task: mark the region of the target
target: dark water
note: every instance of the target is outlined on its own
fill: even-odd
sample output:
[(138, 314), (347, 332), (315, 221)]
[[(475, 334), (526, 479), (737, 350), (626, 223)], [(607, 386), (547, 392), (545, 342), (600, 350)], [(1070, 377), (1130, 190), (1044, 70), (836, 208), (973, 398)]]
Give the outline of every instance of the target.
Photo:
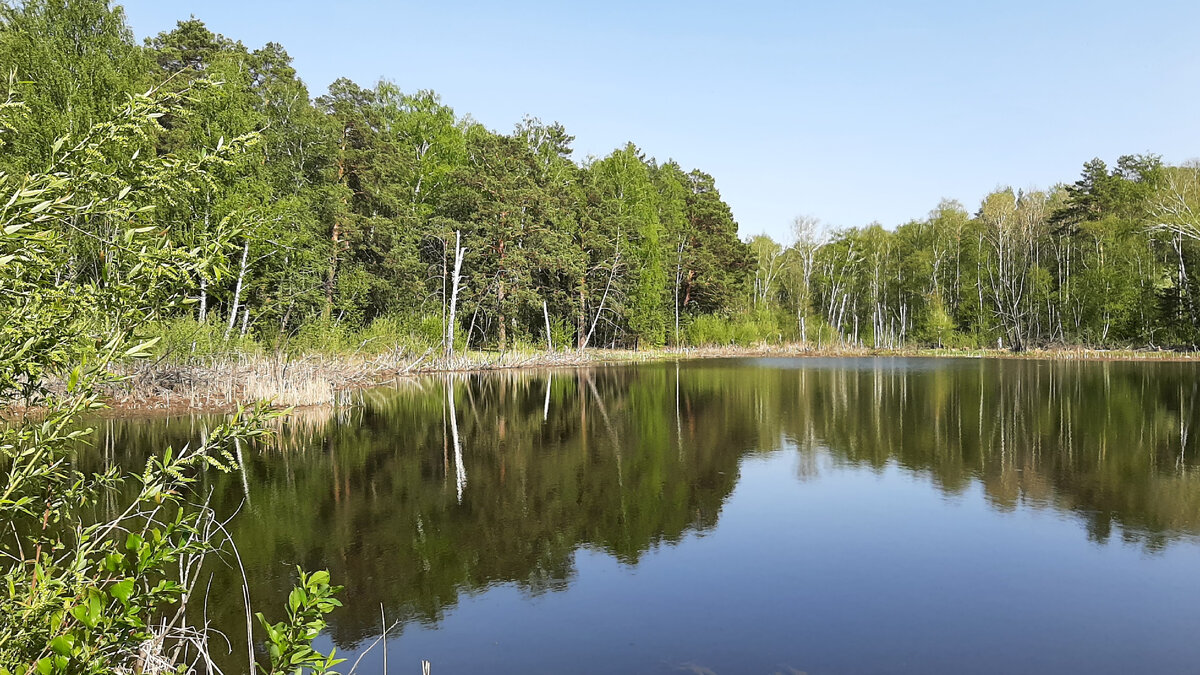
[[(1196, 442), (1200, 371), (1196, 364), (904, 359), (753, 359), (432, 378), (371, 391), (358, 409), (300, 413), (271, 445), (246, 452), (244, 473), (206, 475), (221, 511), (245, 506), (231, 527), (249, 576), (254, 609), (279, 614), (296, 564), (327, 569), (346, 589), (322, 644), (354, 656), (381, 634), (380, 606), (387, 617), (389, 672), (417, 672), (422, 658), (438, 673), (1175, 673), (1200, 673), (1200, 462)], [(205, 419), (108, 422), (109, 447), (150, 448), (200, 434)], [(209, 600), (208, 617), (236, 637), (244, 612), (235, 574), (219, 569)], [(382, 648), (367, 653), (359, 672), (382, 672)]]

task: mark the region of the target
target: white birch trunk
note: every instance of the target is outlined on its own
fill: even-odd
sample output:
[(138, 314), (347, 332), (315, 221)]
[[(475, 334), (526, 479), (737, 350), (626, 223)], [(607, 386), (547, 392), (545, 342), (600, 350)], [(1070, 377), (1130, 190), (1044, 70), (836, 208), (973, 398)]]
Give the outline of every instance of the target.
[(244, 242), (239, 272), (235, 288), (232, 306), (230, 310), (227, 328), (224, 335), (224, 339), (228, 340), (236, 323), (237, 315), (247, 267), (249, 241)]
[(200, 290), (199, 303), (199, 322), (204, 323), (207, 318), (207, 301), (208, 297), (207, 290), (207, 279), (201, 274), (199, 281)]
[(446, 357), (453, 357), (456, 320), (456, 309), (461, 277), (461, 269), (465, 250), (461, 245), (461, 233), (456, 230), (455, 259), (452, 283), (452, 290), (449, 308), (449, 317), (446, 327), (444, 351)]

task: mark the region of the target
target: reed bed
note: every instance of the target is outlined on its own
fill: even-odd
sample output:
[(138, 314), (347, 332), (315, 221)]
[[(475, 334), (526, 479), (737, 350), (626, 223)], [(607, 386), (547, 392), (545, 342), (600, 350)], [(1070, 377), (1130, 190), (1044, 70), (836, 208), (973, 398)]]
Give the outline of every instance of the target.
[(269, 400), (282, 407), (337, 404), (347, 402), (354, 389), (373, 383), (393, 365), (383, 356), (369, 359), (359, 357), (349, 358), (315, 355), (295, 357), (276, 355), (239, 355), (141, 363), (129, 366), (123, 383), (109, 392), (111, 404), (119, 408), (169, 409), (222, 409), (242, 402)]
[(1163, 350), (1110, 350), (1086, 348), (1051, 348), (1016, 353), (998, 350), (916, 349), (883, 350), (853, 345), (826, 346), (763, 344), (759, 345), (645, 350), (613, 350), (603, 349), (548, 351), (525, 350), (461, 352), (448, 357), (431, 349), (419, 354), (399, 349), (375, 355), (342, 355), (234, 354), (212, 357), (142, 362), (128, 365), (126, 381), (109, 392), (113, 408), (131, 410), (225, 410), (239, 403), (267, 400), (281, 407), (354, 405), (362, 389), (420, 373), (483, 371), (528, 368), (578, 367), (606, 363), (626, 363), (683, 358), (905, 356), (1069, 360), (1146, 360), (1169, 361), (1196, 360), (1198, 353)]
[(292, 356), (282, 353), (258, 355), (237, 355), (135, 363), (126, 367), (124, 382), (108, 392), (111, 406), (120, 409), (208, 410), (225, 409), (244, 402), (267, 400), (281, 407), (296, 407), (353, 404), (363, 388), (420, 373), (480, 371), (537, 367), (571, 367), (611, 361), (628, 362), (652, 358), (654, 353), (618, 352), (603, 350), (539, 352), (535, 351), (469, 352), (446, 357), (432, 355), (432, 350), (419, 355), (398, 350), (374, 356), (332, 356), (315, 354)]

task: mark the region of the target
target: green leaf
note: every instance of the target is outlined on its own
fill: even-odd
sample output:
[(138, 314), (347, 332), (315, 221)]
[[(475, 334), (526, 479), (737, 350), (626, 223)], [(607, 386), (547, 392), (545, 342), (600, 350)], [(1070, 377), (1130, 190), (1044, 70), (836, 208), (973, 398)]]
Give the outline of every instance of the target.
[(70, 611), (71, 615), (78, 621), (89, 628), (94, 627), (95, 623), (90, 611), (90, 606), (85, 604), (72, 607)]
[(156, 344), (161, 340), (161, 336), (146, 341), (131, 348), (124, 353), (125, 356), (130, 357), (141, 357), (150, 355), (146, 351), (146, 350)]
[(304, 590), (299, 587), (294, 587), (290, 593), (288, 601), (289, 609), (294, 613), (304, 604), (307, 599)]
[(126, 579), (113, 585), (110, 590), (111, 595), (116, 598), (124, 604), (127, 604), (130, 596), (134, 588), (134, 579)]
[(51, 641), (50, 646), (51, 650), (62, 656), (70, 656), (75, 642), (74, 636), (68, 635), (61, 635), (56, 637)]

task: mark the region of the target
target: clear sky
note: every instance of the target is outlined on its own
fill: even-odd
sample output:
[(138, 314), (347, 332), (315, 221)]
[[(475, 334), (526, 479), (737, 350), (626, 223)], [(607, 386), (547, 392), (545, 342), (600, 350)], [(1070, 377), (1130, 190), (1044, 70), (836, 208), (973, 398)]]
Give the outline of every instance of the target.
[(124, 0), (128, 18), (139, 38), (169, 29), (192, 13), (213, 30), (255, 48), (270, 40), (284, 44), (314, 96), (340, 75), (368, 85), (386, 76), (405, 90), (434, 89), (449, 105), (497, 130), (508, 131), (525, 114), (563, 123), (576, 137), (576, 157), (600, 156), (631, 139), (651, 156), (710, 172), (746, 234), (764, 232), (785, 239), (793, 215), (811, 214), (832, 225), (895, 224), (926, 215), (943, 197), (958, 199), (973, 211), (984, 193), (1000, 185), (1040, 187), (1075, 180), (1084, 161), (1098, 156), (1111, 163), (1121, 154), (1154, 152), (1175, 163), (1200, 156), (1200, 1), (1098, 1), (916, 2), (821, 1), (663, 2), (658, 1), (358, 2), (186, 0)]

